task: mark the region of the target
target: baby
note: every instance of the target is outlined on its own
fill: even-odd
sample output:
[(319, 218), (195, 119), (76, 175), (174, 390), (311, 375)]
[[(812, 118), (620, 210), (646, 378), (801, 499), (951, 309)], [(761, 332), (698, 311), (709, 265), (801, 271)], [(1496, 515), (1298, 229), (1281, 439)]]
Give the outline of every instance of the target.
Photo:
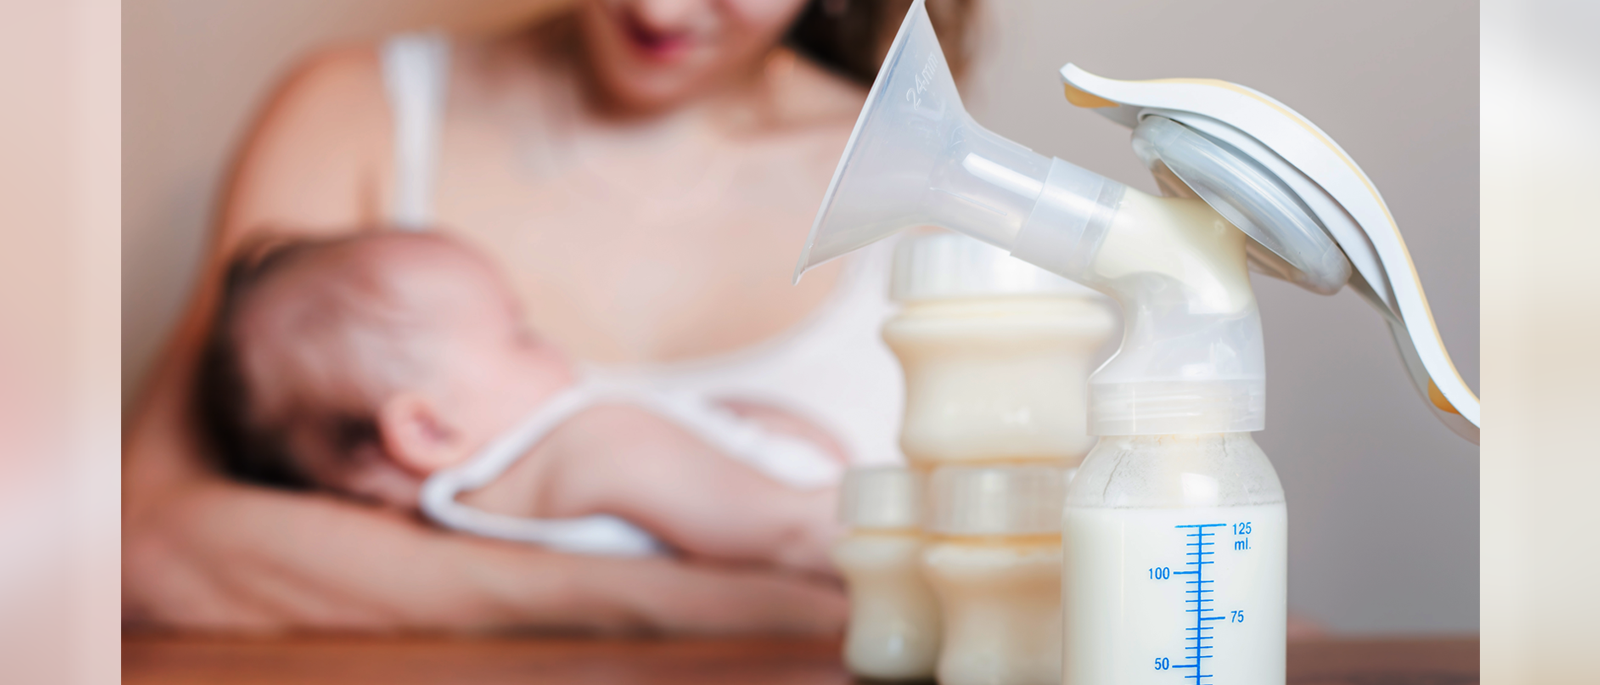
[(450, 527), (572, 550), (622, 553), (667, 547), (682, 554), (827, 572), (826, 547), (832, 532), (832, 481), (842, 467), (842, 456), (820, 431), (775, 410), (696, 407), (658, 394), (612, 392), (581, 379), (561, 352), (522, 324), (519, 303), (489, 263), (470, 249), (437, 235), (385, 231), (338, 239), (294, 241), (247, 251), (230, 266), (199, 376), (199, 411), (229, 474), (246, 480), (289, 487), (320, 488), (427, 516)]

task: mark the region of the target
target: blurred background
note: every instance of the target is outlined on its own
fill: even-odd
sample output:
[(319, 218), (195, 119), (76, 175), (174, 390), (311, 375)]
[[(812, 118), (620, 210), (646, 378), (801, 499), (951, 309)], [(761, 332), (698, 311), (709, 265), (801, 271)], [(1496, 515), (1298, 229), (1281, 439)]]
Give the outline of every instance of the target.
[[(1600, 250), (1600, 221), (1593, 200), (1600, 175), (1592, 161), (1600, 152), (1600, 130), (1587, 124), (1600, 106), (1600, 48), (1593, 29), (1600, 25), (1600, 3), (1584, 0), (1498, 1), (1485, 3), (1482, 18), (1482, 220), (1485, 224), (1483, 269), (1486, 413), (1491, 424), (1484, 434), (1482, 470), (1482, 661), (1484, 682), (1593, 682), (1589, 660), (1569, 656), (1588, 653), (1599, 635), (1600, 587), (1587, 580), (1587, 570), (1600, 566), (1600, 513), (1593, 504), (1600, 473), (1593, 429), (1600, 369), (1592, 357), (1600, 346), (1600, 273), (1592, 259)], [(1568, 569), (1586, 569), (1571, 580), (1565, 578)]]
[[(1111, 78), (1216, 77), (1255, 87), (1299, 110), (1340, 142), (1381, 189), (1407, 240), (1442, 336), (1468, 386), (1478, 388), (1478, 20), (1473, 2), (1402, 2), (1284, 3), (1255, 0), (1127, 3), (1048, 0), (987, 0), (974, 49), (976, 63), (961, 89), (975, 119), (1005, 136), (1154, 193), (1156, 186), (1130, 151), (1127, 130), (1064, 101), (1055, 70), (1068, 61)], [(1438, 424), (1412, 390), (1386, 329), (1372, 310), (1349, 291), (1324, 299), (1282, 282), (1257, 277), (1268, 343), (1270, 409), (1267, 430), (1257, 438), (1277, 466), (1291, 502), (1290, 608), (1338, 632), (1381, 633), (1476, 631), (1478, 624), (1478, 451)], [(140, 0), (123, 24), (123, 398), (132, 397), (187, 299), (231, 155), (252, 114), (294, 59), (319, 46), (377, 39), (396, 30), (435, 27), (470, 33), (515, 27), (553, 9), (542, 0)]]
[(47, 3), (0, 2), (0, 173), (0, 683), (105, 683), (117, 680), (120, 619), (118, 417), (120, 323), (118, 207), (119, 141), (119, 4), (113, 0), (72, 0)]

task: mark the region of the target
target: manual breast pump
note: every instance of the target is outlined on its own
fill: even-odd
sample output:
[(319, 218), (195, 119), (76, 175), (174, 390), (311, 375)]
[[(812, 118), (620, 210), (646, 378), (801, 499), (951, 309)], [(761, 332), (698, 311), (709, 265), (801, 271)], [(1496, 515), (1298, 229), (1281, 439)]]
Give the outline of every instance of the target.
[(1062, 522), (1063, 681), (1069, 684), (1214, 682), (1283, 683), (1287, 511), (1278, 478), (1249, 434), (1265, 427), (1265, 368), (1259, 316), (1246, 265), (1325, 295), (1348, 283), (1385, 318), (1414, 384), (1435, 415), (1454, 431), (1476, 443), (1480, 404), (1453, 367), (1433, 325), (1425, 297), (1395, 223), (1370, 179), (1326, 134), (1291, 109), (1249, 88), (1215, 80), (1114, 81), (1066, 64), (1061, 70), (1068, 100), (1133, 129), (1133, 150), (1157, 178), (1165, 197), (1151, 196), (1059, 159), (1047, 158), (976, 125), (963, 107), (921, 0), (914, 1), (888, 52), (825, 196), (797, 267), (796, 280), (805, 270), (909, 227), (934, 224), (967, 235), (1109, 295), (1123, 310), (1122, 347), (1088, 381), (1088, 426), (1099, 440), (1067, 490)]

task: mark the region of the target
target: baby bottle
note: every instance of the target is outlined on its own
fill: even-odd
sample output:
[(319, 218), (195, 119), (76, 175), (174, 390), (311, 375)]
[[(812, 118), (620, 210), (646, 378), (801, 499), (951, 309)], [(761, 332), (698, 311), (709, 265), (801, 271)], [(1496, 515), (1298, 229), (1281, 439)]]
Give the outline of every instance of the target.
[(934, 537), (923, 554), (923, 570), (941, 605), (944, 631), (937, 676), (942, 685), (1059, 685), (1061, 676), (1061, 639), (1060, 586), (1062, 555), (1060, 514), (1066, 483), (1065, 471), (1057, 466), (1041, 465), (946, 466), (935, 470), (930, 478), (928, 514), (924, 528)]
[(890, 294), (904, 308), (885, 324), (882, 336), (901, 362), (906, 384), (906, 405), (900, 445), (912, 467), (925, 469), (951, 463), (1039, 461), (1076, 465), (1094, 444), (1086, 429), (1085, 383), (1099, 353), (1117, 327), (1106, 297), (1094, 291), (1010, 256), (1004, 251), (958, 234), (934, 234), (905, 241), (897, 252)]
[(1064, 508), (1065, 563), (1062, 576), (1065, 619), (1065, 684), (1114, 683), (1179, 685), (1183, 683), (1230, 682), (1257, 685), (1281, 685), (1285, 680), (1286, 512), (1283, 492), (1271, 464), (1247, 431), (1229, 433), (1109, 436), (1101, 439), (1078, 471)]
[(845, 475), (840, 492), (840, 515), (849, 532), (834, 546), (832, 558), (846, 581), (852, 605), (845, 646), (845, 662), (852, 673), (862, 677), (886, 680), (926, 679), (934, 675), (939, 643), (939, 610), (931, 590), (923, 580), (920, 565), (923, 542), (919, 526), (925, 479), (907, 468), (891, 466), (854, 469)]

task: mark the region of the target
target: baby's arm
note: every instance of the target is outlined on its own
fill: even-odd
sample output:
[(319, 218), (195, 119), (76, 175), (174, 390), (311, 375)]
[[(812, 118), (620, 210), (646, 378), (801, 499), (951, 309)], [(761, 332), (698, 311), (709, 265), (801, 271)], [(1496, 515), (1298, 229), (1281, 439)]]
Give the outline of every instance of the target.
[(550, 518), (609, 513), (628, 519), (683, 553), (729, 561), (770, 563), (821, 572), (831, 572), (826, 550), (834, 534), (835, 489), (797, 490), (776, 481), (753, 468), (715, 450), (687, 430), (649, 411), (627, 406), (603, 406), (581, 413), (543, 444), (542, 475), (535, 499), (536, 516)]

